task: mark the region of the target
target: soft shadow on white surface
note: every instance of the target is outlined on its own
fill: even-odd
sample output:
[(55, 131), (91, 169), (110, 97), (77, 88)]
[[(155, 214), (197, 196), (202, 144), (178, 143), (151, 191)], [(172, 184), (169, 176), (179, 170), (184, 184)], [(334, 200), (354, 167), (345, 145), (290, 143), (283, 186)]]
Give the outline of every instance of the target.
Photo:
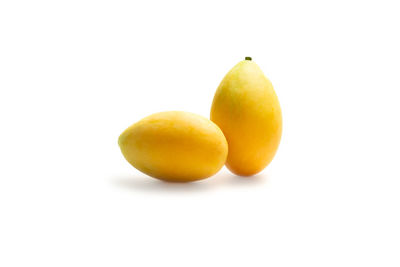
[(143, 174), (144, 175), (123, 175), (112, 177), (110, 179), (113, 185), (120, 188), (134, 191), (165, 192), (194, 192), (209, 191), (224, 187), (238, 187), (236, 186), (244, 187), (259, 186), (266, 183), (268, 179), (267, 175), (262, 173), (251, 177), (243, 177), (235, 175), (227, 171), (225, 172), (221, 172), (207, 179), (189, 183), (175, 183), (167, 182), (152, 178)]

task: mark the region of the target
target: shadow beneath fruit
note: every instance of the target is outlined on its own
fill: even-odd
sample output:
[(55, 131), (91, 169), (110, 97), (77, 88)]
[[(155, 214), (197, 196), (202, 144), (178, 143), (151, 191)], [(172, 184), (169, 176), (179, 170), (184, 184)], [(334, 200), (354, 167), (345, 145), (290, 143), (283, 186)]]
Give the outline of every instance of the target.
[(145, 175), (128, 175), (113, 177), (111, 181), (113, 185), (122, 189), (134, 191), (162, 192), (163, 193), (187, 193), (200, 192), (233, 188), (239, 188), (258, 187), (268, 182), (268, 176), (265, 174), (260, 174), (250, 177), (243, 177), (235, 175), (226, 170), (224, 170), (210, 178), (194, 182), (186, 183), (177, 183), (167, 182), (152, 178)]
[(229, 180), (226, 181), (226, 184), (233, 186), (259, 186), (268, 182), (268, 178), (269, 179), (267, 174), (261, 174), (263, 173), (252, 176), (240, 176), (232, 174), (230, 175)]

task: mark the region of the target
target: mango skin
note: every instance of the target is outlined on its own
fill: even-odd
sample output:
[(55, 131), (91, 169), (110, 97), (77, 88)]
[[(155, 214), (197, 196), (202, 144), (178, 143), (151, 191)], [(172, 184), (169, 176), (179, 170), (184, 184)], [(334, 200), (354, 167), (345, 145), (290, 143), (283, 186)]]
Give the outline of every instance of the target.
[(176, 182), (190, 182), (210, 177), (221, 169), (225, 163), (227, 157), (228, 149), (227, 142), (220, 128), (208, 119), (193, 113), (178, 111), (170, 111), (153, 114), (147, 117), (134, 124), (125, 130), (120, 136), (118, 142), (122, 153), (127, 161), (138, 170), (152, 177), (167, 181)]
[(243, 176), (248, 176), (253, 175), (263, 170), (272, 160), (278, 148), (280, 142), (282, 131), (282, 118), (280, 105), (276, 94), (271, 83), (265, 76), (257, 64), (250, 60), (245, 60), (240, 62), (229, 71), (220, 84), (215, 94), (211, 110), (211, 120), (217, 124), (223, 132), (228, 142), (229, 150), (226, 166), (235, 174)]

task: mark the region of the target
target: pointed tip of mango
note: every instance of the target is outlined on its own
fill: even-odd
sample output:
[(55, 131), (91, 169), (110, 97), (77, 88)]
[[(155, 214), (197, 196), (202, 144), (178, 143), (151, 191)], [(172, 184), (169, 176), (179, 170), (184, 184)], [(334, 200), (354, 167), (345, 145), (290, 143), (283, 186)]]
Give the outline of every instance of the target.
[(123, 134), (122, 132), (118, 138), (118, 143), (119, 147), (121, 147), (123, 142), (124, 142), (125, 138), (125, 133), (124, 135), (125, 132), (124, 130)]
[(121, 136), (119, 136), (118, 140), (118, 144), (120, 148), (121, 146)]

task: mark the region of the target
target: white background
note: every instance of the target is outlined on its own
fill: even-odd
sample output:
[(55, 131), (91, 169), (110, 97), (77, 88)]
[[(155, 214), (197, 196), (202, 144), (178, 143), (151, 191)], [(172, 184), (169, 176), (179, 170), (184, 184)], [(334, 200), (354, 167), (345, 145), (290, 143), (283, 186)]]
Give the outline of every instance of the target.
[[(400, 21), (398, 1), (90, 1), (3, 1), (0, 8), (0, 266), (202, 266), (400, 266), (400, 93)], [(168, 110), (190, 111), (208, 117), (214, 92), (224, 75), (245, 56), (251, 56), (273, 83), (281, 103), (284, 121), (284, 130), (280, 148), (273, 162), (259, 175), (246, 179), (232, 175), (225, 168), (212, 178), (192, 184), (169, 184), (150, 178), (131, 167), (122, 157), (117, 144), (118, 135), (132, 123), (152, 113)]]

